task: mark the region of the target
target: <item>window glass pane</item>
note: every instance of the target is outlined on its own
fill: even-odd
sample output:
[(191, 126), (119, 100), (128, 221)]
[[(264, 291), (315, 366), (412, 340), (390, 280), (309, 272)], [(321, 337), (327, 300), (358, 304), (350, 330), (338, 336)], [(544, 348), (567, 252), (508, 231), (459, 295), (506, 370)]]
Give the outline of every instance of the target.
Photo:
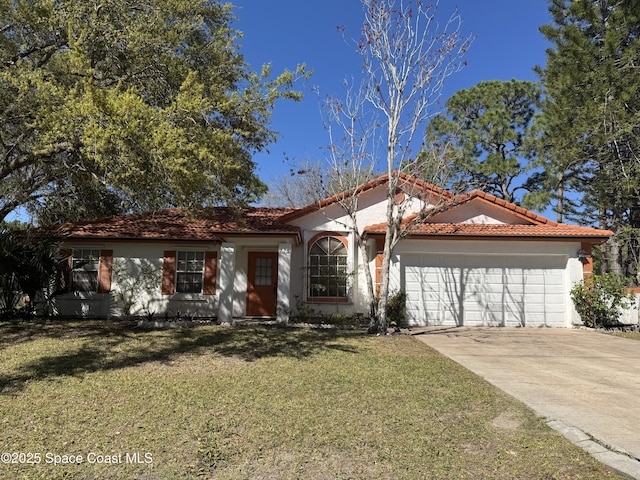
[(346, 297), (347, 293), (347, 250), (345, 245), (340, 239), (333, 237), (324, 237), (319, 239), (311, 246), (308, 260), (309, 270), (309, 297)]
[(329, 253), (330, 237), (326, 237), (321, 239), (317, 242), (319, 247), (320, 247), (324, 254), (328, 254)]
[(180, 251), (177, 256), (176, 279), (176, 292), (181, 293), (202, 293), (204, 265), (204, 252), (200, 251)]
[(98, 275), (100, 255), (100, 250), (90, 249), (77, 249), (73, 251), (72, 264), (72, 276), (71, 274), (72, 287), (75, 291), (90, 292), (96, 292), (98, 283)]
[(84, 292), (97, 292), (97, 271), (94, 276), (94, 272), (88, 272), (75, 270), (72, 276), (72, 281), (74, 286), (74, 290)]
[(272, 258), (262, 258), (258, 257), (256, 260), (254, 276), (254, 284), (257, 286), (270, 286), (272, 283)]
[(202, 281), (201, 274), (195, 273), (178, 273), (177, 280), (177, 291), (184, 293), (201, 293)]

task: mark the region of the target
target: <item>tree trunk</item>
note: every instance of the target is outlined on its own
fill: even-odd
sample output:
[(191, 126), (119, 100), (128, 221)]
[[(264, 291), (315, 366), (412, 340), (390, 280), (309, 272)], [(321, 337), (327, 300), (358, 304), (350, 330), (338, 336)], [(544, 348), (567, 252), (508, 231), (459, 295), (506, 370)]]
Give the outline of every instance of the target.
[(556, 218), (557, 223), (563, 223), (564, 198), (564, 186), (561, 182), (557, 189), (557, 205), (556, 209), (557, 219)]
[(623, 275), (621, 249), (622, 251), (622, 243), (617, 240), (616, 235), (607, 242), (608, 260), (608, 268), (609, 272), (613, 273), (620, 276)]
[(354, 230), (357, 242), (363, 262), (363, 267), (367, 286), (370, 314), (372, 319), (377, 317), (377, 308), (374, 284), (373, 277), (371, 273), (369, 255), (365, 243), (359, 233), (356, 226)]
[(387, 307), (389, 292), (389, 276), (391, 255), (390, 238), (389, 232), (385, 237), (382, 264), (381, 281), (376, 316), (376, 332), (385, 335), (387, 334)]
[(384, 242), (382, 263), (381, 280), (378, 302), (378, 306), (376, 318), (376, 332), (386, 336), (388, 327), (387, 322), (387, 306), (389, 294), (389, 277), (392, 251), (398, 237), (401, 220), (395, 210), (395, 194), (397, 182), (394, 174), (390, 172), (389, 177), (386, 219), (387, 223), (386, 233)]

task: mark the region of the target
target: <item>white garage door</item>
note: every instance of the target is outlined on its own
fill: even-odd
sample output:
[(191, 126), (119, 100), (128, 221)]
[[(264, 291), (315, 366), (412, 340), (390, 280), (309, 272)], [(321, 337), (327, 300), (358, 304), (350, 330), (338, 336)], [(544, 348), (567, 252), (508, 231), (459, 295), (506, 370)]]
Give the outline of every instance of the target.
[(409, 255), (402, 258), (403, 283), (407, 294), (407, 316), (411, 325), (486, 326), (565, 326), (566, 297), (565, 292), (565, 268), (568, 259), (564, 256), (545, 256), (447, 255)]

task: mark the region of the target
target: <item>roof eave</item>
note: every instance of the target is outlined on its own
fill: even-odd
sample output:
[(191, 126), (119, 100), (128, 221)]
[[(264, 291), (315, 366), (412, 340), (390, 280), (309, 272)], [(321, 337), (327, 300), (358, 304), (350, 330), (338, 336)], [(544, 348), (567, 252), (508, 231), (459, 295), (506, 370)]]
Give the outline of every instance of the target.
[(291, 232), (274, 231), (260, 232), (249, 232), (231, 231), (229, 232), (220, 232), (220, 235), (224, 235), (225, 238), (249, 237), (291, 237), (295, 238), (297, 244), (301, 243), (301, 231)]
[[(506, 240), (529, 241), (560, 241), (587, 242), (597, 246), (606, 243), (612, 235), (564, 235), (560, 234), (536, 235), (512, 234), (472, 234), (450, 233), (409, 233), (404, 238), (408, 239), (427, 238), (439, 240)], [(387, 233), (380, 231), (367, 231), (366, 228), (363, 234), (363, 238), (385, 236)]]
[(125, 236), (95, 236), (71, 235), (58, 237), (60, 241), (68, 243), (71, 242), (95, 241), (110, 242), (151, 242), (155, 243), (168, 242), (178, 242), (221, 243), (225, 242), (228, 237), (245, 237), (249, 236), (254, 237), (293, 237), (298, 245), (301, 241), (301, 236), (300, 232), (280, 232), (276, 231), (264, 232), (242, 232), (235, 231), (231, 232), (216, 232), (215, 236), (208, 238), (180, 237), (147, 237)]
[(224, 239), (217, 237), (212, 237), (208, 239), (183, 237), (147, 237), (125, 236), (94, 236), (68, 235), (70, 236), (57, 237), (62, 243), (90, 241), (115, 242), (193, 242), (222, 243)]

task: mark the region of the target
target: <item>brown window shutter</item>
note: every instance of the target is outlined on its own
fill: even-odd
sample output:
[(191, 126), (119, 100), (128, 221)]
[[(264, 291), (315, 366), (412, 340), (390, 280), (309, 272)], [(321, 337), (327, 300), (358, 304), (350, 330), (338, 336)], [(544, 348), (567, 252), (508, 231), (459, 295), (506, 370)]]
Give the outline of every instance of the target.
[(69, 292), (71, 288), (71, 275), (72, 257), (73, 251), (70, 249), (60, 249), (60, 261), (58, 267), (57, 266), (55, 292), (58, 293)]
[(176, 251), (165, 251), (164, 253), (162, 275), (162, 282), (161, 289), (163, 295), (171, 295), (175, 293), (176, 260), (177, 255)]
[(217, 252), (205, 252), (204, 273), (203, 294), (208, 295), (215, 295), (216, 291), (216, 280), (217, 258)]
[(375, 263), (376, 267), (375, 272), (375, 281), (376, 293), (376, 297), (379, 298), (382, 278), (382, 273), (383, 253), (381, 252), (376, 254)]
[(98, 275), (98, 280), (97, 293), (109, 293), (111, 289), (112, 272), (113, 258), (113, 250), (101, 250), (100, 255)]

